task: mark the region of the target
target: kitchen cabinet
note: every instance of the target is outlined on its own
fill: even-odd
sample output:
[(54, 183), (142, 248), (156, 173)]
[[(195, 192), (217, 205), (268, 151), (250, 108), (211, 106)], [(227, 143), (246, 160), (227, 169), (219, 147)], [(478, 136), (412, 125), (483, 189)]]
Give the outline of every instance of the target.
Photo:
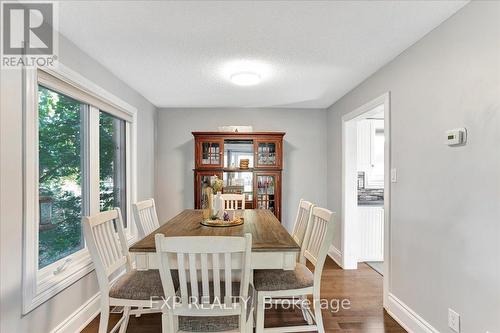
[(365, 188), (384, 188), (384, 147), (385, 143), (384, 126), (384, 119), (365, 119), (358, 122), (357, 133), (357, 163), (358, 171), (363, 171), (365, 174)]
[(360, 233), (360, 237), (359, 262), (372, 261), (384, 261), (384, 209), (382, 206), (378, 207), (366, 206), (358, 206), (358, 229)]

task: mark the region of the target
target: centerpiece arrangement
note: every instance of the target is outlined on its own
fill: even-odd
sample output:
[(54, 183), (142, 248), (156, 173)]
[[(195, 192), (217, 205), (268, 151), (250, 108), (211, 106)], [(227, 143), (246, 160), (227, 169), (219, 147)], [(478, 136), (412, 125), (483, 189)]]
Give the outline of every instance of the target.
[(218, 216), (213, 216), (209, 219), (205, 219), (200, 222), (201, 224), (205, 226), (216, 227), (226, 227), (242, 225), (244, 221), (243, 217), (235, 217), (231, 219), (227, 217), (228, 212), (225, 212), (225, 216), (221, 220)]
[(208, 207), (203, 210), (203, 219), (200, 223), (206, 226), (215, 226), (219, 227), (234, 226), (243, 224), (243, 218), (240, 210), (225, 210), (222, 202), (221, 194), (223, 187), (223, 181), (215, 175), (210, 178), (210, 184), (204, 188), (207, 199)]

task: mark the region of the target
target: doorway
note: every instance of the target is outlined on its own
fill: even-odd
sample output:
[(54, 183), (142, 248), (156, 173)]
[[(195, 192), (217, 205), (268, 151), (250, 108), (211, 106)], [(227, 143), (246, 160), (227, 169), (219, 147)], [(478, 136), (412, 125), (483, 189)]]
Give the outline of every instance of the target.
[(342, 232), (341, 237), (343, 269), (357, 269), (358, 263), (365, 262), (384, 277), (384, 304), (386, 304), (390, 269), (390, 241), (389, 237), (390, 195), (390, 95), (386, 93), (342, 117)]

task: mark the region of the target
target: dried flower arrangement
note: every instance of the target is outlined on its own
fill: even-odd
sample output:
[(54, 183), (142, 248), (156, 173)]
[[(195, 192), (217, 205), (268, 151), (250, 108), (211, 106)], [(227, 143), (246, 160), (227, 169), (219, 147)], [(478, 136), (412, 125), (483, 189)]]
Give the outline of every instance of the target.
[(214, 175), (215, 176), (211, 177), (211, 183), (210, 187), (212, 188), (214, 194), (219, 193), (217, 192), (222, 192), (223, 186), (223, 180), (218, 178), (218, 176)]

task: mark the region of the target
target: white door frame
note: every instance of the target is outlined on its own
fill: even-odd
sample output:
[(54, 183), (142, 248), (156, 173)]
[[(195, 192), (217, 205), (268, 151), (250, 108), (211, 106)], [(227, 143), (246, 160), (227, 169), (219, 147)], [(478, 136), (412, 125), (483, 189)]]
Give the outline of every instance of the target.
[[(358, 240), (356, 210), (352, 208), (357, 206), (357, 174), (356, 155), (357, 149), (355, 145), (356, 139), (352, 137), (357, 135), (355, 122), (349, 121), (359, 117), (378, 106), (384, 105), (384, 132), (385, 136), (384, 159), (384, 275), (383, 290), (384, 298), (384, 307), (386, 306), (388, 297), (391, 264), (390, 261), (390, 194), (391, 184), (390, 180), (391, 168), (390, 114), (390, 92), (387, 92), (349, 113), (342, 116), (342, 196), (341, 239), (342, 265), (344, 269), (357, 269), (358, 257)], [(352, 223), (346, 223), (346, 220), (355, 221)]]

